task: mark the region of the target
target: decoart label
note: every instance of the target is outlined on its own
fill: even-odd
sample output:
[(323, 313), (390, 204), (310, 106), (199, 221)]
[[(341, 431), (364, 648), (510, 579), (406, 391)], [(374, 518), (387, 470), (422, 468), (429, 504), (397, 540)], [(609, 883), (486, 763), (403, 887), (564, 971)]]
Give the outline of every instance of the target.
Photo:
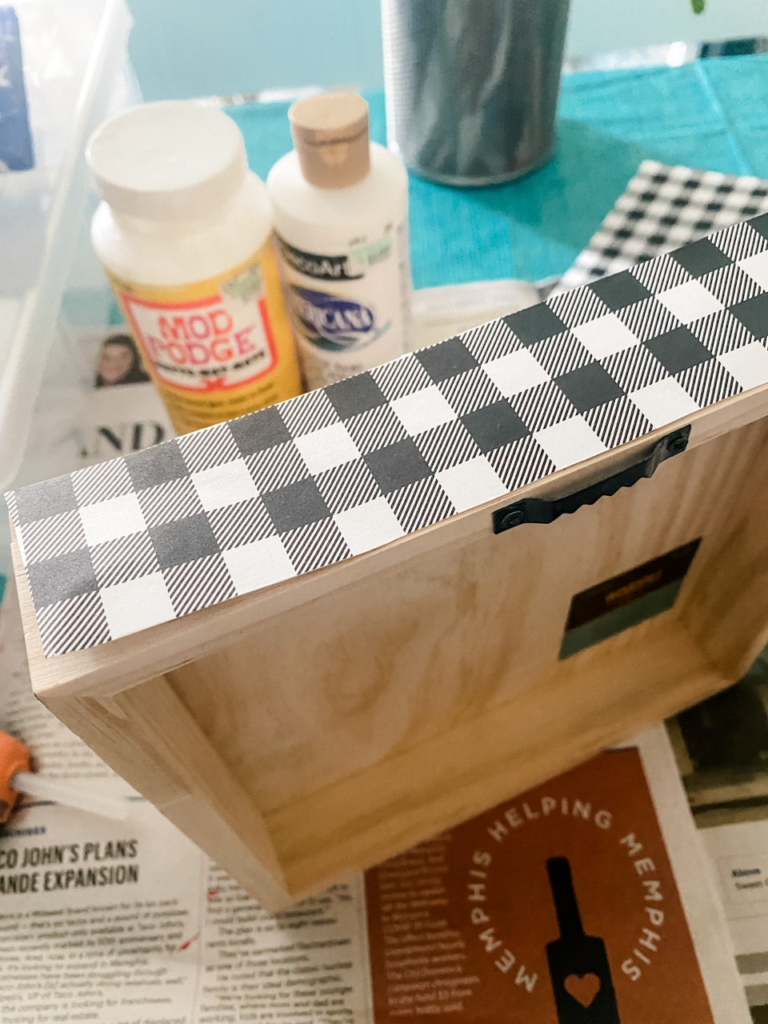
[(290, 288), (292, 308), (295, 316), (312, 340), (322, 348), (333, 350), (348, 350), (366, 345), (377, 336), (375, 313), (371, 307), (357, 301), (294, 285)]
[(278, 238), (283, 268), (283, 277), (290, 315), (308, 387), (313, 389), (348, 377), (403, 354), (407, 309), (398, 297), (407, 295), (407, 243), (404, 227), (401, 231), (390, 224), (372, 237), (351, 239), (345, 251), (312, 253)]
[(363, 270), (347, 255), (326, 255), (310, 253), (292, 246), (283, 239), (278, 239), (283, 258), (288, 265), (297, 272), (314, 279), (323, 280), (353, 280), (360, 279), (363, 275)]

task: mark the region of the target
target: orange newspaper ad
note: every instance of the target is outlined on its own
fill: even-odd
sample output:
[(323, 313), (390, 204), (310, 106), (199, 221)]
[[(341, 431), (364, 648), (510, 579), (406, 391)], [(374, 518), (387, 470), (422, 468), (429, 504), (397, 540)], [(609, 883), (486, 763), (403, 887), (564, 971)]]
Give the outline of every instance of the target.
[(501, 1020), (514, 1024), (678, 1024), (682, 1021), (713, 1024), (714, 1019), (691, 934), (639, 751), (633, 747), (609, 752), (370, 871), (366, 877), (367, 911), (376, 1024), (438, 1016), (459, 1022)]

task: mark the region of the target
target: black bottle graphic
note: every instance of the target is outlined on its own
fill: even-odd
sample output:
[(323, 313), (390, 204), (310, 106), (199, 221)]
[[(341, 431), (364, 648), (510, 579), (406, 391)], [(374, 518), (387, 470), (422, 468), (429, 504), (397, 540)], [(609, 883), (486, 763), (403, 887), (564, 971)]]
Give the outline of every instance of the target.
[(547, 859), (546, 865), (561, 937), (547, 944), (546, 951), (559, 1024), (621, 1024), (604, 941), (585, 934), (574, 889), (569, 860), (563, 856)]

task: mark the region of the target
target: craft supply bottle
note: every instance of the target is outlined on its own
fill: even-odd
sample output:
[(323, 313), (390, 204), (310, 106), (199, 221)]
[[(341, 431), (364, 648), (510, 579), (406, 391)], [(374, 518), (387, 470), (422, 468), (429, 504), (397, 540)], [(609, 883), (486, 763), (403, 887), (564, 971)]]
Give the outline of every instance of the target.
[(290, 108), (289, 116), (295, 149), (275, 164), (267, 179), (289, 310), (309, 388), (327, 385), (396, 357), (408, 349), (410, 282), (407, 233), (407, 173), (399, 157), (369, 139), (368, 106), (363, 98), (353, 93), (333, 93), (301, 99)]
[(300, 394), (300, 371), (283, 299), (272, 238), (271, 212), (265, 185), (248, 169), (243, 139), (234, 121), (222, 112), (190, 102), (149, 103), (125, 112), (100, 128), (89, 142), (86, 158), (102, 201), (94, 216), (91, 236), (146, 365), (165, 403), (175, 428), (181, 433), (239, 416)]

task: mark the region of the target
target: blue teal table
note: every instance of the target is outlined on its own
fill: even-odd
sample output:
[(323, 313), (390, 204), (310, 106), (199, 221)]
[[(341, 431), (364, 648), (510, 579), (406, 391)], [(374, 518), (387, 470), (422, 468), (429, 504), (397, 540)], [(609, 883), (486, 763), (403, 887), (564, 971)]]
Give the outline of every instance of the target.
[[(411, 246), (414, 286), (423, 287), (509, 277), (537, 280), (561, 273), (573, 262), (644, 158), (727, 172), (768, 176), (768, 55), (705, 59), (674, 68), (664, 67), (573, 74), (563, 79), (555, 158), (544, 168), (512, 184), (470, 190), (453, 189), (410, 177)], [(252, 168), (261, 176), (291, 147), (285, 104), (239, 106), (228, 109), (243, 129)], [(374, 139), (385, 141), (383, 94), (369, 94)]]

